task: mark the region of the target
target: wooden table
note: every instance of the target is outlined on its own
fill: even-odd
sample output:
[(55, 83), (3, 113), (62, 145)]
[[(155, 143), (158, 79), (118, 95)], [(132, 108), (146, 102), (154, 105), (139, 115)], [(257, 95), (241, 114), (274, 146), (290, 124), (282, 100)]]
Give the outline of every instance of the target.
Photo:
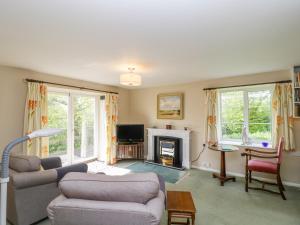
[(224, 183), (230, 180), (234, 181), (234, 182), (236, 181), (235, 177), (226, 175), (226, 162), (225, 153), (228, 152), (232, 152), (237, 151), (240, 149), (236, 147), (231, 145), (218, 145), (216, 146), (209, 146), (208, 148), (215, 151), (219, 151), (221, 154), (220, 174), (214, 173), (213, 174), (213, 178), (218, 178), (220, 181), (220, 185), (224, 187)]
[[(167, 194), (167, 201), (168, 221), (168, 225), (175, 224), (190, 224), (190, 220), (192, 221), (192, 225), (195, 225), (195, 216), (196, 210), (191, 193), (190, 192), (172, 191), (168, 191)], [(187, 222), (172, 222), (172, 218), (182, 218), (187, 219)]]

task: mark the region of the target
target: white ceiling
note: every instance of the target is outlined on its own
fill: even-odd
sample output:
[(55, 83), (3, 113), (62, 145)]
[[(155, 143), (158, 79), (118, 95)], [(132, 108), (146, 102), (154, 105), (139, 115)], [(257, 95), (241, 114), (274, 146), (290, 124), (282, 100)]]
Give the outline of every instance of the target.
[(239, 0), (25, 0), (0, 0), (0, 64), (25, 68), (48, 73), (113, 85), (119, 85), (119, 75), (125, 71), (128, 66), (135, 65), (138, 73), (143, 76), (143, 87), (186, 82), (275, 70), (286, 69), (295, 64), (300, 64), (300, 0), (253, 0), (249, 1)]

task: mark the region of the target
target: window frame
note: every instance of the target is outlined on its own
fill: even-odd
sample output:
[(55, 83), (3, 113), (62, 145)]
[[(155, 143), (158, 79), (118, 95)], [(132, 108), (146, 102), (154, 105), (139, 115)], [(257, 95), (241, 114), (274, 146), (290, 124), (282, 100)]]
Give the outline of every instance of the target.
[[(86, 91), (74, 89), (61, 88), (52, 86), (48, 86), (48, 93), (54, 93), (63, 95), (68, 96), (68, 113), (67, 117), (68, 119), (67, 124), (68, 122), (67, 129), (67, 161), (64, 165), (76, 163), (93, 160), (97, 159), (99, 156), (99, 152), (103, 147), (102, 143), (103, 139), (100, 133), (102, 133), (101, 125), (100, 121), (102, 116), (101, 117), (100, 100), (101, 96), (105, 96), (105, 93), (100, 92)], [(75, 160), (74, 155), (74, 108), (73, 97), (77, 96), (89, 96), (95, 98), (95, 109), (94, 122), (95, 120), (94, 129), (94, 154), (92, 157), (84, 158), (80, 160)]]
[[(270, 108), (272, 111), (272, 98), (274, 89), (274, 85), (272, 84), (264, 84), (266, 85), (245, 86), (241, 87), (227, 88), (219, 89), (217, 93), (218, 106), (217, 113), (217, 123), (218, 139), (220, 143), (229, 144), (242, 145), (242, 139), (222, 139), (223, 135), (222, 130), (222, 119), (221, 115), (222, 111), (221, 96), (222, 93), (238, 91), (242, 91), (243, 93), (243, 102), (244, 106), (243, 113), (244, 123), (243, 121), (242, 125), (246, 124), (247, 133), (249, 134), (249, 101), (249, 97), (248, 93), (258, 91), (256, 92), (262, 91), (266, 91), (266, 90), (270, 91), (271, 95)], [(272, 115), (270, 115), (271, 119), (270, 123), (271, 131), (272, 133), (273, 128), (273, 124), (274, 122), (272, 118)], [(272, 148), (273, 135), (271, 133), (271, 139), (269, 145), (270, 148)], [(259, 146), (255, 140), (255, 138), (252, 144), (254, 146)], [(250, 123), (251, 124), (260, 124), (258, 123)], [(264, 124), (270, 124), (268, 123), (261, 123)]]

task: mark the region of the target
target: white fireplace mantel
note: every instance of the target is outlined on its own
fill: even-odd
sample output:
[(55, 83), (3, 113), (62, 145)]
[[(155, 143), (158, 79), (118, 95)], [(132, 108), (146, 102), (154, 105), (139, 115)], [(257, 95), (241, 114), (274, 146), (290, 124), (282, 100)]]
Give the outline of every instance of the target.
[(154, 137), (157, 136), (162, 136), (180, 138), (182, 139), (182, 166), (187, 169), (190, 169), (191, 165), (191, 131), (187, 130), (175, 130), (163, 129), (149, 128), (147, 129), (148, 133), (148, 151), (147, 160), (154, 160)]

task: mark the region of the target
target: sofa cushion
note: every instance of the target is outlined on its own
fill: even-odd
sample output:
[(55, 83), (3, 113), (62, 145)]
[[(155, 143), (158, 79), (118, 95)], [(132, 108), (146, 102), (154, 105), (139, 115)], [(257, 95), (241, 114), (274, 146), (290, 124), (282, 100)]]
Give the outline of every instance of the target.
[(103, 201), (124, 202), (134, 202), (144, 204), (153, 198), (157, 197), (159, 190), (159, 181), (157, 175), (154, 173), (144, 173), (130, 174), (122, 176), (111, 176), (100, 174), (71, 173), (70, 173), (69, 173), (60, 181), (59, 185), (61, 192), (68, 198), (82, 199), (91, 200)]
[(77, 172), (86, 173), (88, 169), (88, 165), (84, 163), (77, 163), (79, 164), (75, 164), (59, 168), (56, 169), (57, 173), (57, 181), (59, 182), (67, 173), (72, 172)]
[(18, 172), (28, 172), (39, 171), (41, 168), (41, 160), (39, 157), (35, 156), (17, 155), (11, 155), (10, 158), (9, 163), (9, 167), (14, 170)]
[(52, 201), (47, 208), (49, 218), (52, 225), (159, 225), (164, 211), (164, 201), (165, 195), (160, 191), (157, 197), (152, 199), (145, 204), (141, 204), (133, 202), (118, 202), (96, 201), (77, 199), (73, 199), (67, 198), (63, 195), (61, 195)]
[(161, 190), (157, 197), (152, 199), (145, 204), (141, 204), (132, 202), (117, 202), (97, 201), (77, 199), (71, 199), (61, 195), (52, 201), (47, 208), (49, 218), (52, 225), (124, 225), (159, 225), (164, 211), (164, 200), (165, 196)]
[(15, 172), (10, 174), (11, 181), (13, 185), (16, 189), (21, 189), (43, 185), (51, 183), (56, 183), (57, 177), (57, 173), (55, 169), (51, 169), (51, 170), (40, 171), (28, 172), (19, 173)]

